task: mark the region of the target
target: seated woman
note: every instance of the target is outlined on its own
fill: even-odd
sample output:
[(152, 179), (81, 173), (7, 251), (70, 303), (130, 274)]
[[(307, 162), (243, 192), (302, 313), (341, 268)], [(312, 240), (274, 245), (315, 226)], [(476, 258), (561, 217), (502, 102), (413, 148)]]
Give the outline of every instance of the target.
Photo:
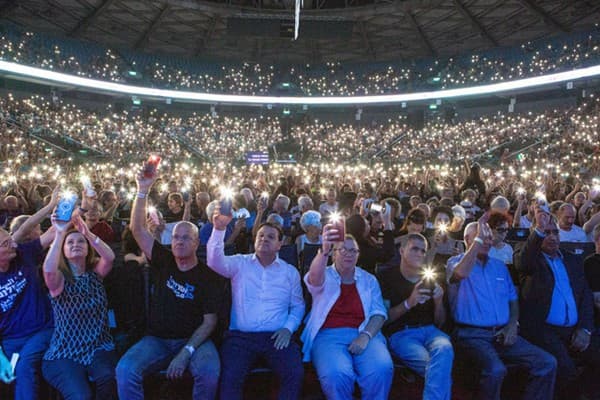
[(408, 213), (403, 225), (394, 240), (397, 247), (404, 245), (408, 238), (408, 234), (417, 233), (423, 234), (425, 228), (426, 220), (426, 216), (424, 212), (417, 208), (412, 208)]
[[(101, 280), (111, 271), (114, 258), (114, 254), (110, 247), (97, 236), (91, 233), (80, 216), (75, 216), (72, 221), (76, 229), (69, 229), (72, 223), (57, 221), (54, 213), (51, 218), (56, 234), (43, 265), (44, 278), (50, 293), (55, 323), (55, 330), (42, 364), (42, 373), (47, 382), (59, 391), (64, 399), (117, 399), (115, 377), (116, 355), (108, 324), (107, 297)], [(95, 397), (88, 381), (95, 383)], [(96, 257), (96, 251), (100, 257)]]
[(357, 264), (370, 273), (374, 272), (376, 267), (377, 263), (385, 263), (391, 260), (395, 256), (394, 238), (393, 240), (392, 226), (389, 213), (384, 212), (380, 214), (383, 219), (383, 243), (380, 245), (374, 241), (370, 234), (370, 225), (368, 221), (360, 215), (355, 214), (346, 219), (346, 232), (353, 237), (358, 244), (360, 251)]
[(304, 212), (300, 218), (300, 226), (305, 233), (296, 238), (297, 253), (301, 255), (305, 244), (313, 244), (320, 245), (322, 240), (320, 233), (322, 228), (321, 221), (321, 215), (318, 211), (310, 210), (305, 212)]
[(454, 239), (449, 236), (448, 232), (453, 214), (452, 209), (445, 207), (438, 207), (433, 210), (434, 231), (427, 239), (430, 244), (430, 248), (427, 253), (426, 264), (435, 266), (437, 271), (441, 273), (445, 273), (445, 268), (447, 260), (452, 256), (465, 252), (464, 245), (462, 241)]
[[(336, 242), (338, 231), (331, 225), (326, 225), (323, 232), (323, 243), (321, 252), (314, 258), (309, 271), (303, 278), (313, 299), (312, 309), (302, 335), (304, 357), (304, 361), (312, 361), (318, 375), (325, 396), (329, 399), (351, 399), (355, 381), (359, 385), (363, 399), (374, 400), (388, 398), (393, 376), (393, 363), (387, 348), (386, 341), (380, 330), (387, 316), (379, 285), (375, 277), (356, 266), (359, 250), (356, 240), (347, 234), (342, 242)], [(329, 253), (333, 250), (334, 265), (326, 266)]]
[(115, 237), (114, 232), (111, 226), (105, 221), (101, 219), (104, 211), (102, 205), (97, 201), (88, 201), (89, 207), (88, 212), (84, 214), (85, 221), (90, 232), (101, 238), (102, 241), (109, 243), (115, 242)]

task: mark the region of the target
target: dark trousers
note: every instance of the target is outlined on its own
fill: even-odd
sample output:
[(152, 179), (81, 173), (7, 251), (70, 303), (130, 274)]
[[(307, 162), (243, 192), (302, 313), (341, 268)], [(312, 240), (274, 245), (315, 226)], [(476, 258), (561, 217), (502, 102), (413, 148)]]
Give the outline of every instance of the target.
[(497, 341), (493, 331), (475, 328), (459, 328), (455, 333), (456, 343), (467, 355), (481, 371), (478, 392), (476, 398), (483, 400), (500, 400), (500, 394), (503, 381), (507, 373), (505, 362), (511, 365), (523, 366), (529, 374), (529, 380), (523, 398), (527, 400), (547, 400), (552, 399), (556, 374), (557, 363), (554, 357), (550, 354), (522, 338), (518, 337), (516, 342), (510, 346), (505, 346)]
[(224, 400), (233, 400), (242, 399), (244, 380), (248, 373), (259, 358), (264, 359), (269, 367), (273, 370), (280, 382), (280, 390), (278, 398), (282, 400), (297, 400), (301, 392), (303, 377), (303, 368), (300, 349), (296, 342), (291, 341), (288, 347), (280, 350), (275, 349), (274, 345), (273, 332), (267, 332), (249, 333), (237, 331), (227, 331), (221, 349), (221, 362), (222, 366), (220, 388), (220, 398)]
[[(573, 327), (558, 327), (547, 325), (545, 330), (541, 333), (533, 341), (550, 353), (556, 358), (558, 365), (556, 386), (558, 399), (576, 400), (583, 390), (587, 389), (590, 399), (600, 399), (600, 338), (596, 335), (592, 335), (588, 348), (584, 352), (579, 352), (572, 350), (570, 345), (572, 336), (575, 330)], [(586, 367), (583, 376), (583, 387), (579, 384), (577, 366), (582, 365)]]
[[(89, 400), (94, 399), (110, 400), (117, 399), (115, 372), (117, 357), (115, 351), (107, 351), (99, 350), (95, 354), (91, 364), (86, 366), (77, 362), (68, 359), (52, 360), (44, 360), (42, 363), (42, 372), (44, 377), (49, 384), (60, 392), (64, 400)], [(90, 380), (95, 384), (95, 394), (91, 391)]]

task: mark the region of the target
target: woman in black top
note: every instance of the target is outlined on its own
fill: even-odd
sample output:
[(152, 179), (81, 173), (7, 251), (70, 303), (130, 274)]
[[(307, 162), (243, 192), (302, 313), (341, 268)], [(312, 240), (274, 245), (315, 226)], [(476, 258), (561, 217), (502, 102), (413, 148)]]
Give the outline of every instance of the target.
[(356, 214), (349, 217), (346, 221), (346, 233), (355, 237), (360, 249), (360, 254), (357, 264), (372, 274), (377, 263), (384, 263), (390, 260), (395, 254), (394, 240), (393, 236), (389, 210), (385, 210), (381, 215), (383, 218), (383, 244), (379, 245), (370, 237), (370, 226), (367, 220), (363, 216)]

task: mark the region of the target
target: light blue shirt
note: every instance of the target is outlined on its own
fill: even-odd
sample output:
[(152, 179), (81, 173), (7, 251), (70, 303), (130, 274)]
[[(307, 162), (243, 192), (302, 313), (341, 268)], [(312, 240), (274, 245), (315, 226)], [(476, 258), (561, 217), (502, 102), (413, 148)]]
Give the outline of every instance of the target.
[(578, 322), (578, 313), (574, 297), (570, 283), (562, 257), (551, 258), (547, 254), (543, 253), (545, 258), (549, 265), (554, 276), (555, 283), (552, 295), (551, 305), (546, 319), (546, 323), (557, 326), (564, 326), (568, 327), (573, 326)]
[[(454, 319), (457, 323), (485, 327), (502, 326), (508, 323), (510, 316), (510, 309), (509, 302), (518, 300), (517, 293), (506, 265), (500, 260), (488, 257), (485, 266), (478, 258), (469, 276), (455, 283), (449, 283), (448, 294), (451, 312)], [(465, 254), (460, 254), (449, 259), (446, 266), (448, 281), (452, 276), (454, 270)]]

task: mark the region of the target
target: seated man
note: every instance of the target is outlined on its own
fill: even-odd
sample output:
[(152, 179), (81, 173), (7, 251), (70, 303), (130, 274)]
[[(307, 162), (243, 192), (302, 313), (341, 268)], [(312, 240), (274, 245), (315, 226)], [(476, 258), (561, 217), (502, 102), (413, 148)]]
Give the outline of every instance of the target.
[(557, 215), (558, 216), (559, 234), (560, 242), (589, 242), (586, 232), (580, 227), (575, 224), (576, 217), (577, 213), (575, 207), (569, 203), (565, 203), (559, 207)]
[(137, 176), (138, 193), (134, 202), (131, 218), (131, 230), (136, 241), (150, 263), (154, 289), (152, 293), (149, 325), (147, 335), (127, 351), (117, 365), (116, 371), (119, 399), (144, 399), (143, 382), (144, 377), (167, 368), (167, 377), (171, 379), (181, 378), (187, 369), (194, 378), (193, 399), (214, 399), (217, 391), (220, 369), (219, 355), (210, 337), (217, 323), (217, 310), (222, 300), (224, 285), (216, 275), (198, 261), (196, 253), (199, 243), (197, 226), (187, 221), (177, 223), (173, 230), (171, 251), (157, 243), (145, 225), (147, 194), (155, 178), (146, 178), (141, 174)]
[(389, 338), (389, 345), (391, 352), (410, 368), (425, 378), (423, 399), (442, 399), (449, 400), (451, 395), (451, 376), (454, 353), (449, 337), (437, 328), (445, 323), (446, 313), (443, 301), (443, 290), (439, 284), (435, 283), (433, 290), (424, 287), (425, 279), (434, 279), (434, 277), (424, 277), (423, 271), (427, 244), (426, 238), (420, 234), (409, 234), (407, 240), (400, 250), (401, 260), (399, 268), (391, 268), (380, 275), (380, 282), (384, 299), (389, 301), (388, 323), (383, 330)]
[(597, 376), (600, 371), (600, 338), (592, 334), (593, 328), (593, 297), (585, 278), (581, 257), (571, 254), (562, 254), (559, 249), (559, 228), (546, 209), (537, 206), (535, 215), (536, 225), (515, 261), (523, 283), (521, 304), (522, 318), (522, 331), (525, 337), (555, 356), (558, 363), (557, 382), (557, 397), (561, 399), (578, 399), (577, 394), (582, 387), (577, 384), (577, 362), (589, 365), (586, 374), (589, 393), (595, 399), (600, 398), (600, 384)]
[(450, 258), (447, 265), (448, 291), (451, 312), (456, 325), (455, 336), (456, 344), (477, 366), (481, 371), (477, 399), (500, 399), (501, 386), (507, 371), (505, 362), (521, 366), (526, 369), (530, 376), (523, 397), (525, 399), (552, 399), (556, 370), (556, 361), (554, 357), (518, 336), (518, 324), (519, 310), (517, 294), (508, 270), (502, 261), (487, 256), (492, 243), (492, 234), (487, 223), (488, 213), (475, 222), (468, 224), (463, 235), (468, 249), (466, 253)]
[(586, 279), (593, 295), (595, 314), (595, 330), (597, 334), (600, 327), (600, 223), (594, 227), (593, 236), (595, 247), (595, 254), (592, 255), (586, 258), (584, 262), (584, 270)]
[[(39, 270), (44, 254), (54, 237), (54, 230), (40, 235), (39, 223), (50, 214), (58, 202), (59, 191), (55, 188), (50, 203), (25, 220), (11, 236), (0, 227), (0, 381), (11, 384), (16, 378), (15, 399), (20, 400), (37, 399), (41, 377), (40, 370), (42, 357), (47, 349), (53, 332), (53, 322), (51, 306)], [(10, 361), (13, 353), (19, 353), (19, 358), (14, 373)]]
[(244, 380), (251, 367), (259, 357), (263, 358), (280, 379), (280, 399), (298, 399), (301, 390), (303, 375), (300, 347), (291, 338), (292, 334), (299, 326), (302, 320), (305, 308), (299, 274), (295, 268), (278, 257), (278, 252), (282, 244), (283, 234), (280, 228), (272, 224), (266, 223), (261, 225), (256, 236), (254, 254), (239, 254), (231, 256), (224, 256), (224, 241), (225, 229), (233, 217), (221, 214), (217, 205), (213, 217), (214, 228), (207, 245), (207, 263), (209, 267), (225, 277), (231, 279), (232, 291), (232, 303), (230, 329), (226, 334), (221, 349), (223, 367), (220, 388), (220, 398), (226, 400), (241, 399)]

